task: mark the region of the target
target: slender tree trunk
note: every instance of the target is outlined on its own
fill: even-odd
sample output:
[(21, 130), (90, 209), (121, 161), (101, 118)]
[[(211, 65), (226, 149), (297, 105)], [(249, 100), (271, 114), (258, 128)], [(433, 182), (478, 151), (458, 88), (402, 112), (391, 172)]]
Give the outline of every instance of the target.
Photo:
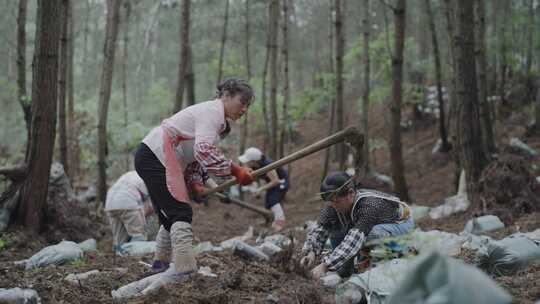
[[(128, 82), (127, 78), (129, 59), (128, 44), (129, 46), (129, 32), (130, 26), (129, 26), (131, 11), (131, 2), (128, 1), (124, 3), (125, 14), (123, 32), (124, 36), (122, 66), (122, 95), (124, 115), (123, 116), (123, 124), (124, 130), (128, 129), (129, 120), (128, 113)], [(125, 161), (124, 166), (126, 172), (130, 170), (130, 165), (131, 155), (129, 152), (129, 145), (126, 141), (124, 152), (125, 156)]]
[(219, 58), (218, 75), (217, 81), (218, 85), (222, 80), (223, 66), (224, 55), (227, 36), (228, 19), (229, 15), (229, 0), (226, 0), (225, 9), (225, 11), (222, 35), (221, 41), (221, 45)]
[(439, 107), (439, 128), (440, 136), (442, 143), (440, 151), (445, 153), (451, 149), (448, 139), (446, 127), (445, 112), (445, 106), (443, 97), (442, 86), (442, 75), (440, 59), (438, 42), (435, 24), (433, 16), (433, 13), (431, 9), (430, 0), (425, 0), (425, 7), (431, 34), (433, 53), (435, 68), (436, 83), (438, 99)]
[[(270, 51), (271, 29), (271, 21), (270, 4), (268, 7), (267, 32), (266, 50), (265, 59), (263, 68), (261, 88), (261, 99), (263, 116), (264, 124), (264, 132), (267, 139), (271, 138), (269, 118), (267, 106), (266, 83), (267, 78), (269, 61), (271, 50)], [(268, 148), (268, 140), (263, 141), (263, 149), (265, 152)]]
[[(540, 74), (539, 74), (536, 79), (537, 83), (536, 104), (535, 113), (535, 121), (534, 130), (533, 130), (535, 134), (540, 134)], [(537, 69), (540, 73), (540, 58), (537, 58)], [(537, 50), (537, 54), (540, 54), (540, 44)], [(538, 9), (540, 10), (540, 6)]]
[(395, 185), (395, 191), (402, 200), (410, 201), (404, 171), (404, 167), (402, 151), (401, 136), (401, 124), (402, 85), (403, 71), (403, 56), (405, 36), (406, 16), (406, 0), (398, 0), (394, 10), (395, 26), (394, 54), (392, 60), (392, 91), (393, 101), (391, 107), (392, 125), (390, 143), (391, 163), (392, 175)]
[(528, 21), (527, 40), (526, 62), (525, 67), (525, 71), (526, 75), (530, 75), (531, 71), (532, 63), (532, 53), (534, 41), (533, 42), (534, 24), (534, 0), (529, 0), (529, 5), (528, 9), (529, 15)]
[(270, 157), (276, 159), (278, 155), (277, 153), (278, 129), (277, 100), (277, 88), (278, 84), (277, 73), (277, 57), (278, 47), (277, 42), (279, 18), (279, 0), (271, 0), (270, 5), (270, 11), (271, 15), (270, 22), (271, 26), (270, 35), (270, 125), (270, 147), (268, 153)]
[(283, 0), (282, 12), (283, 16), (282, 29), (282, 37), (283, 41), (282, 48), (283, 74), (283, 101), (282, 112), (280, 144), (280, 150), (279, 154), (280, 158), (284, 156), (287, 152), (285, 149), (286, 143), (289, 139), (287, 135), (289, 130), (289, 116), (288, 109), (290, 101), (289, 80), (289, 60), (288, 49), (289, 45), (288, 36), (289, 8), (288, 0)]
[[(335, 0), (335, 5), (336, 17), (335, 21), (336, 39), (336, 110), (337, 130), (344, 130), (344, 112), (343, 89), (343, 62), (345, 41), (344, 34), (344, 23), (343, 4), (342, 0)], [(345, 169), (345, 167), (347, 158), (345, 146), (343, 143), (337, 144), (337, 152), (340, 171)]]
[[(328, 48), (328, 73), (333, 74), (335, 73), (335, 64), (334, 49), (336, 44), (334, 39), (335, 25), (335, 20), (334, 16), (335, 10), (335, 1), (329, 1), (328, 20)], [(325, 150), (327, 154), (325, 157), (325, 166), (323, 170), (323, 179), (328, 171), (330, 160), (330, 154), (333, 153), (333, 161), (338, 161), (339, 156), (338, 153), (338, 149), (337, 145), (335, 145)], [(335, 131), (337, 127), (336, 122), (336, 99), (335, 94), (331, 94), (331, 98), (330, 103), (331, 111), (330, 124), (329, 134), (331, 134)], [(319, 81), (322, 87), (328, 86), (327, 80), (321, 78)], [(335, 82), (331, 84), (335, 86)]]
[(364, 0), (364, 6), (362, 23), (363, 33), (363, 63), (364, 67), (363, 80), (362, 103), (362, 112), (361, 129), (363, 130), (365, 141), (363, 149), (363, 165), (364, 175), (370, 174), (371, 168), (370, 169), (369, 127), (369, 105), (370, 101), (369, 97), (370, 93), (370, 56), (369, 52), (370, 42), (370, 29), (371, 25), (370, 20), (370, 0)]
[[(244, 41), (246, 65), (246, 73), (248, 83), (251, 79), (251, 67), (249, 46), (250, 42), (250, 18), (249, 20), (250, 12), (250, 0), (245, 0), (245, 37)], [(243, 119), (242, 124), (241, 136), (240, 140), (239, 151), (241, 153), (246, 149), (246, 145), (249, 132), (248, 125), (248, 112), (246, 112)]]
[(32, 120), (31, 113), (31, 105), (30, 98), (28, 98), (26, 90), (26, 30), (25, 32), (27, 9), (27, 0), (19, 0), (19, 10), (17, 20), (17, 77), (18, 99), (23, 111), (27, 134), (27, 146), (26, 150), (28, 150), (30, 140), (31, 120)]
[(484, 142), (484, 151), (488, 152), (488, 155), (495, 152), (495, 147), (491, 114), (491, 112), (487, 98), (487, 58), (486, 54), (485, 27), (485, 13), (484, 0), (475, 0), (475, 4), (477, 25), (476, 34), (477, 32), (476, 43), (477, 48), (475, 53), (476, 55), (477, 73), (478, 85), (478, 96), (480, 107), (481, 124)]
[(507, 101), (505, 95), (505, 89), (507, 78), (508, 61), (507, 58), (507, 47), (506, 30), (508, 26), (508, 20), (511, 15), (512, 4), (511, 1), (504, 1), (504, 6), (503, 15), (500, 32), (500, 50), (501, 72), (501, 82), (498, 88), (498, 94), (500, 98), (503, 105), (506, 105)]
[(79, 171), (80, 155), (79, 157), (80, 151), (78, 140), (78, 134), (74, 131), (76, 130), (75, 121), (74, 98), (74, 75), (73, 71), (74, 67), (74, 33), (73, 10), (73, 2), (71, 2), (67, 12), (68, 26), (67, 46), (68, 54), (66, 83), (67, 87), (67, 109), (68, 147), (69, 151), (68, 155), (69, 171), (66, 171), (72, 182), (73, 183), (78, 175)]
[(190, 23), (190, 10), (191, 0), (183, 0), (181, 28), (182, 28), (181, 34), (181, 38), (182, 44), (181, 43), (180, 61), (177, 86), (174, 107), (174, 112), (178, 111), (182, 108), (185, 83), (185, 77), (187, 69), (188, 61), (190, 37), (189, 38), (190, 29), (189, 31)]
[(62, 0), (62, 32), (60, 45), (59, 74), (58, 82), (59, 80), (58, 113), (59, 117), (58, 124), (59, 135), (60, 155), (60, 161), (64, 168), (65, 172), (69, 172), (68, 160), (67, 137), (66, 114), (66, 82), (67, 72), (68, 50), (68, 13), (70, 4), (70, 0)]
[(35, 49), (33, 71), (32, 94), (32, 125), (30, 142), (26, 160), (27, 165), (26, 178), (22, 186), (20, 202), (18, 210), (18, 219), (29, 229), (39, 232), (42, 226), (42, 220), (46, 205), (49, 178), (54, 146), (58, 75), (58, 57), (61, 28), (61, 0), (38, 0), (36, 28)]
[[(90, 0), (85, 0), (85, 15), (83, 33), (83, 42), (82, 67), (82, 75), (88, 75), (89, 68), (88, 61), (88, 39), (90, 35), (90, 17), (91, 13), (90, 4)], [(81, 95), (82, 99), (86, 99), (89, 89), (89, 81), (85, 81)]]
[(485, 153), (482, 142), (482, 131), (480, 123), (479, 107), (477, 94), (475, 52), (474, 9), (474, 3), (469, 0), (458, 0), (457, 4), (458, 10), (458, 19), (457, 25), (458, 35), (456, 41), (456, 52), (458, 72), (458, 91), (460, 98), (459, 116), (458, 125), (458, 149), (463, 167), (466, 172), (466, 178), (468, 185), (468, 193), (474, 196), (474, 186), (478, 181), (482, 170), (486, 162)]
[(107, 188), (107, 176), (106, 172), (107, 164), (107, 125), (108, 109), (112, 86), (115, 50), (119, 24), (119, 11), (122, 0), (107, 0), (107, 18), (105, 39), (104, 48), (103, 66), (101, 79), (99, 104), (98, 125), (98, 148), (97, 155), (98, 173), (97, 198), (98, 202), (105, 203)]
[(189, 52), (188, 57), (189, 57), (187, 70), (186, 77), (186, 85), (187, 83), (186, 91), (186, 95), (187, 105), (194, 105), (196, 102), (195, 91), (195, 76), (193, 66), (194, 56), (193, 58), (192, 48), (190, 44), (188, 51)]
[(489, 87), (488, 94), (498, 95), (497, 89), (499, 73), (500, 68), (499, 63), (499, 53), (497, 50), (499, 50), (500, 37), (499, 36), (499, 12), (501, 5), (500, 0), (492, 0), (492, 19), (491, 23), (493, 24), (492, 28), (491, 37), (492, 45), (491, 49), (495, 50), (492, 54), (491, 58), (492, 62), (492, 77), (489, 83)]

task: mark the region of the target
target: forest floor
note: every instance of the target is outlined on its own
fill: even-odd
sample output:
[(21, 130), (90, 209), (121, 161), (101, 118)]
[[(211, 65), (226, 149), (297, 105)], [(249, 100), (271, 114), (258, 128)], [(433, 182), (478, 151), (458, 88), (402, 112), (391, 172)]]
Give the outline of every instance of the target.
[[(0, 288), (20, 287), (37, 289), (43, 303), (120, 303), (111, 298), (112, 290), (138, 279), (149, 269), (138, 261), (151, 262), (151, 255), (141, 258), (127, 257), (115, 258), (111, 250), (111, 241), (107, 227), (104, 223), (98, 231), (89, 231), (88, 236), (97, 237), (99, 252), (85, 255), (83, 261), (63, 266), (50, 266), (32, 271), (25, 271), (8, 262), (27, 258), (48, 244), (46, 236), (36, 237), (14, 229), (2, 237), (4, 248), (0, 250)], [(313, 281), (299, 271), (290, 271), (281, 260), (268, 263), (246, 262), (228, 251), (203, 253), (198, 259), (199, 266), (209, 266), (218, 278), (205, 277), (197, 275), (182, 285), (172, 285), (161, 290), (158, 294), (127, 300), (126, 303), (334, 303), (334, 290)], [(450, 156), (440, 154), (432, 155), (431, 150), (438, 137), (438, 127), (431, 123), (403, 133), (403, 149), (407, 180), (411, 198), (414, 203), (427, 206), (441, 205), (443, 199), (454, 194), (453, 183), (453, 162)], [(324, 153), (320, 152), (293, 163), (291, 170), (291, 187), (285, 207), (286, 212), (288, 233), (296, 238), (295, 249), (299, 250), (305, 238), (305, 231), (295, 228), (304, 226), (306, 220), (316, 220), (323, 203), (313, 200), (318, 190)], [(209, 207), (195, 206), (193, 225), (196, 242), (210, 241), (214, 244), (245, 233), (249, 226), (253, 226), (256, 235), (267, 230), (264, 220), (256, 214), (233, 205), (225, 205), (211, 201)], [(540, 298), (540, 266), (530, 266), (514, 275), (495, 278), (498, 283), (513, 295), (514, 303), (533, 303)], [(455, 233), (462, 232), (465, 223), (478, 211), (474, 209), (438, 220), (422, 219), (416, 223), (424, 230), (437, 229)], [(488, 235), (500, 238), (518, 231), (525, 232), (540, 228), (540, 213), (534, 212), (517, 217), (512, 225)], [(311, 117), (297, 127), (302, 138), (297, 148), (313, 142), (325, 136), (326, 128), (321, 128), (321, 117)], [(383, 138), (389, 125), (384, 118), (387, 109), (380, 107), (371, 112), (372, 128), (371, 138)], [(504, 127), (497, 128), (497, 138), (507, 143), (509, 136), (521, 136), (525, 133), (524, 124), (505, 122)], [(377, 172), (390, 175), (388, 149), (382, 148), (374, 152), (373, 166)], [(80, 273), (95, 269), (101, 270), (101, 274), (92, 277), (76, 286), (69, 285), (63, 279), (68, 273)], [(540, 152), (540, 138), (530, 138), (527, 143)], [(531, 163), (539, 164), (539, 159), (532, 159)], [(262, 200), (253, 201), (262, 206)]]

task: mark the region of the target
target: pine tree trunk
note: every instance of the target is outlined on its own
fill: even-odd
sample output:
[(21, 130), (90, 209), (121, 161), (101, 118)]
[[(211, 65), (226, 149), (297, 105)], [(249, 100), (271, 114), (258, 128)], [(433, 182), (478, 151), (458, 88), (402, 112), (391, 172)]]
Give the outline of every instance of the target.
[(68, 13), (70, 4), (70, 0), (62, 0), (62, 24), (60, 46), (59, 71), (59, 75), (58, 82), (59, 80), (58, 113), (59, 117), (58, 122), (60, 153), (60, 163), (63, 165), (65, 172), (69, 172), (68, 158), (67, 139), (66, 112), (66, 84), (67, 72), (68, 50)]
[(191, 44), (188, 51), (189, 52), (188, 57), (189, 58), (186, 76), (186, 96), (187, 104), (188, 106), (193, 105), (196, 103), (195, 91), (195, 76), (193, 66), (193, 62), (194, 60), (192, 55), (192, 51)]
[(190, 24), (190, 8), (191, 0), (183, 0), (181, 28), (182, 28), (181, 35), (181, 45), (180, 60), (177, 86), (174, 107), (174, 113), (182, 109), (183, 102), (183, 98), (185, 83), (185, 77), (187, 69), (188, 61), (190, 37), (189, 36), (190, 32), (189, 28)]
[(458, 72), (459, 76), (457, 80), (460, 106), (458, 125), (458, 149), (460, 157), (460, 161), (466, 173), (466, 178), (468, 185), (468, 193), (474, 195), (474, 186), (478, 181), (482, 170), (486, 162), (482, 141), (482, 132), (480, 122), (479, 107), (477, 93), (475, 51), (474, 10), (474, 3), (469, 0), (458, 0), (457, 4), (458, 12), (457, 27), (456, 52)]
[[(128, 0), (124, 5), (125, 12), (123, 32), (124, 36), (123, 47), (122, 70), (122, 88), (123, 114), (123, 124), (124, 130), (128, 130), (129, 120), (128, 109), (128, 82), (127, 78), (129, 59), (129, 46), (129, 32), (130, 26), (129, 26), (131, 11), (131, 4)], [(124, 152), (125, 156), (124, 165), (124, 169), (126, 172), (130, 170), (131, 155), (129, 149), (129, 145), (126, 141)]]
[[(250, 0), (245, 0), (245, 37), (244, 44), (245, 48), (246, 68), (247, 81), (249, 82), (251, 79), (251, 67), (249, 46), (250, 42), (250, 18), (249, 20), (250, 12)], [(249, 132), (248, 123), (248, 115), (249, 111), (244, 114), (242, 122), (241, 136), (240, 139), (239, 152), (242, 153), (246, 149), (246, 145)]]
[(363, 32), (363, 63), (364, 67), (363, 80), (362, 103), (362, 125), (360, 129), (363, 130), (365, 141), (363, 149), (363, 159), (364, 163), (363, 166), (364, 174), (367, 175), (371, 172), (370, 166), (369, 129), (369, 105), (370, 101), (369, 97), (370, 93), (370, 56), (369, 52), (370, 42), (370, 29), (371, 25), (370, 20), (370, 0), (364, 0), (364, 9), (362, 22)]
[(97, 197), (98, 202), (105, 203), (107, 188), (107, 153), (108, 149), (107, 144), (107, 125), (108, 109), (112, 86), (115, 51), (117, 37), (119, 24), (119, 11), (122, 0), (107, 0), (107, 15), (106, 30), (104, 48), (103, 65), (100, 88), (98, 123), (98, 148), (97, 155), (98, 174)]
[(437, 93), (439, 106), (439, 131), (442, 144), (439, 152), (448, 152), (451, 148), (448, 139), (445, 116), (445, 105), (443, 97), (442, 86), (442, 75), (438, 42), (435, 24), (433, 16), (433, 13), (431, 9), (430, 0), (425, 0), (425, 4), (426, 14), (428, 18), (428, 22), (431, 34), (433, 53), (435, 68), (435, 72)]
[(501, 73), (501, 81), (499, 86), (498, 84), (498, 94), (500, 98), (503, 105), (507, 104), (505, 93), (505, 89), (507, 78), (508, 61), (507, 58), (507, 47), (506, 30), (508, 26), (508, 20), (511, 15), (512, 3), (509, 1), (503, 1), (504, 5), (503, 14), (500, 32), (500, 51)]
[(476, 34), (477, 32), (476, 43), (477, 48), (475, 53), (476, 55), (477, 73), (478, 85), (478, 96), (480, 107), (481, 124), (484, 141), (484, 151), (488, 152), (488, 155), (495, 152), (495, 145), (493, 133), (493, 129), (490, 106), (487, 97), (487, 60), (485, 34), (485, 13), (484, 0), (475, 0), (475, 4), (477, 25)]
[(31, 114), (31, 102), (27, 95), (26, 88), (26, 32), (25, 28), (26, 24), (27, 6), (27, 0), (19, 0), (19, 10), (17, 20), (17, 79), (18, 99), (23, 111), (27, 134), (27, 146), (26, 150), (28, 150), (30, 140), (31, 122), (32, 119)]
[(72, 183), (74, 183), (79, 173), (80, 161), (80, 149), (78, 139), (78, 133), (74, 131), (77, 129), (75, 125), (74, 86), (74, 33), (73, 10), (73, 2), (72, 2), (68, 9), (68, 37), (67, 45), (68, 53), (66, 85), (67, 85), (67, 103), (68, 147), (69, 151), (68, 155), (69, 171), (66, 171)]
[[(90, 4), (90, 0), (85, 0), (85, 15), (83, 31), (82, 66), (82, 75), (88, 75), (89, 68), (88, 59), (88, 41), (90, 34), (90, 17), (91, 13)], [(81, 93), (81, 99), (85, 100), (89, 90), (88, 88), (90, 86), (86, 80)]]
[(277, 44), (279, 17), (279, 0), (271, 0), (270, 5), (270, 29), (271, 27), (270, 34), (270, 135), (270, 146), (268, 152), (270, 158), (276, 159), (278, 155), (277, 153), (278, 127), (277, 102), (277, 87), (278, 83), (277, 74), (278, 69), (277, 64), (278, 42)]
[(391, 131), (390, 145), (391, 163), (392, 176), (395, 184), (395, 191), (402, 200), (410, 201), (404, 171), (404, 167), (401, 140), (401, 123), (402, 86), (403, 70), (403, 56), (405, 36), (406, 16), (406, 0), (398, 0), (394, 10), (395, 26), (394, 54), (392, 60), (392, 95), (393, 101), (391, 107), (392, 126)]
[(288, 47), (289, 47), (288, 36), (289, 8), (288, 0), (283, 0), (282, 12), (283, 16), (282, 29), (282, 37), (283, 41), (282, 48), (283, 72), (283, 100), (282, 111), (281, 130), (279, 155), (281, 159), (287, 153), (285, 143), (289, 141), (289, 139), (287, 135), (289, 130), (289, 116), (288, 109), (290, 101), (289, 80), (289, 58)]
[[(345, 40), (344, 35), (344, 23), (343, 4), (342, 0), (335, 0), (335, 7), (336, 17), (335, 21), (336, 49), (336, 114), (337, 130), (339, 131), (344, 129), (344, 112), (343, 89), (343, 61)], [(337, 151), (339, 166), (340, 170), (344, 170), (347, 157), (346, 153), (345, 144), (341, 143), (337, 145)]]
[(525, 69), (525, 74), (529, 76), (531, 72), (532, 62), (533, 39), (534, 27), (534, 0), (529, 0), (529, 5), (528, 9), (529, 15), (528, 21), (527, 40), (526, 60)]
[[(269, 139), (271, 138), (270, 127), (270, 119), (268, 113), (266, 85), (268, 70), (269, 61), (271, 50), (270, 52), (271, 29), (271, 21), (270, 4), (268, 7), (267, 30), (266, 49), (265, 58), (262, 75), (261, 92), (261, 99), (263, 116), (264, 126), (264, 130), (265, 138)], [(266, 151), (268, 148), (268, 140), (263, 141), (263, 151)]]
[(221, 45), (219, 58), (218, 73), (217, 84), (220, 84), (222, 80), (224, 55), (227, 37), (228, 18), (229, 16), (229, 0), (226, 0), (225, 9), (224, 21), (222, 29)]
[(46, 206), (49, 178), (54, 146), (58, 75), (58, 58), (61, 27), (61, 0), (38, 0), (36, 27), (35, 47), (33, 71), (32, 94), (32, 122), (31, 137), (26, 161), (27, 165), (26, 178), (22, 186), (20, 202), (18, 210), (18, 218), (27, 228), (37, 232), (41, 229), (43, 216)]

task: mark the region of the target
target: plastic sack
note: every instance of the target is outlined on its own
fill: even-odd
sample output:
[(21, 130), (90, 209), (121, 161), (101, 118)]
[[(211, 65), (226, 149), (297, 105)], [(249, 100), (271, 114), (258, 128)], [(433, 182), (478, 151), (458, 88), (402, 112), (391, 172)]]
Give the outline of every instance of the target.
[(56, 265), (60, 265), (77, 260), (81, 259), (83, 256), (83, 251), (77, 243), (69, 241), (63, 241), (58, 244), (46, 247), (42, 249), (31, 257), (25, 261), (26, 270), (29, 270), (53, 264)]
[(468, 265), (461, 261), (441, 255), (440, 253), (434, 251), (418, 259), (417, 261), (402, 279), (396, 289), (389, 298), (388, 304), (414, 304), (418, 303), (431, 304), (461, 304), (465, 303), (486, 304), (507, 304), (511, 303), (511, 296), (494, 281), (480, 270), (473, 266)]
[(195, 255), (199, 255), (205, 252), (212, 251), (213, 251), (214, 247), (210, 241), (204, 241), (206, 242), (202, 242), (196, 245), (193, 250)]
[(86, 253), (87, 252), (93, 251), (97, 251), (97, 243), (95, 239), (91, 238), (92, 239), (88, 239), (78, 244), (82, 251)]
[(145, 256), (143, 255), (154, 253), (156, 249), (156, 242), (154, 241), (133, 241), (126, 243), (122, 244), (120, 250), (120, 254), (123, 256)]
[(435, 250), (445, 255), (452, 256), (457, 256), (461, 252), (461, 248), (466, 239), (466, 237), (450, 233), (437, 230), (433, 230), (425, 232), (418, 229), (415, 229), (411, 234), (404, 236), (406, 244), (415, 248), (421, 253), (429, 252)]
[(40, 304), (41, 300), (36, 290), (30, 289), (23, 289), (16, 287), (18, 288), (14, 288), (8, 289), (0, 288), (0, 303), (11, 304)]
[(84, 273), (74, 274), (72, 273), (66, 276), (64, 279), (65, 280), (69, 283), (74, 286), (78, 286), (80, 281), (86, 280), (87, 279), (91, 276), (100, 272), (99, 270), (92, 270)]
[(536, 242), (521, 234), (515, 234), (498, 241), (488, 242), (484, 248), (479, 249), (475, 258), (475, 263), (482, 269), (491, 274), (498, 275), (510, 275), (523, 268), (533, 262), (540, 262), (540, 245)]
[(445, 199), (443, 204), (437, 207), (430, 209), (429, 214), (430, 218), (437, 219), (448, 216), (451, 214), (467, 210), (470, 205), (466, 190), (466, 181), (465, 172), (463, 169), (460, 174), (458, 192), (455, 196), (449, 197)]
[(281, 247), (278, 246), (273, 243), (269, 242), (264, 242), (264, 243), (256, 247), (262, 251), (262, 252), (271, 257), (278, 253), (282, 251)]
[(409, 207), (412, 209), (412, 214), (413, 218), (415, 221), (424, 217), (427, 216), (431, 208), (426, 206), (416, 205), (415, 206), (414, 204)]
[(354, 275), (347, 281), (337, 287), (335, 298), (337, 304), (350, 303), (360, 303), (362, 298), (369, 299), (369, 303), (376, 304), (385, 303), (392, 291), (394, 291), (412, 265), (412, 260), (406, 259), (395, 259), (381, 264), (363, 273)]
[(271, 258), (267, 255), (261, 250), (260, 249), (247, 244), (241, 241), (236, 241), (233, 248), (233, 255), (234, 255), (250, 260), (267, 261)]
[(539, 153), (526, 144), (519, 139), (515, 137), (512, 137), (509, 142), (510, 146), (518, 148), (522, 150), (528, 154), (530, 156), (535, 156)]
[(332, 287), (336, 287), (340, 282), (341, 284), (342, 278), (336, 273), (328, 273), (328, 274), (320, 279), (322, 281), (324, 286), (334, 288)]
[(110, 292), (114, 299), (128, 298), (145, 295), (151, 292), (160, 288), (164, 285), (175, 281), (175, 276), (176, 271), (173, 263), (171, 263), (169, 268), (164, 272), (155, 274), (134, 282), (130, 283)]
[(505, 227), (504, 223), (495, 215), (486, 215), (480, 217), (474, 218), (468, 221), (465, 226), (464, 232), (475, 234), (479, 234), (503, 228)]

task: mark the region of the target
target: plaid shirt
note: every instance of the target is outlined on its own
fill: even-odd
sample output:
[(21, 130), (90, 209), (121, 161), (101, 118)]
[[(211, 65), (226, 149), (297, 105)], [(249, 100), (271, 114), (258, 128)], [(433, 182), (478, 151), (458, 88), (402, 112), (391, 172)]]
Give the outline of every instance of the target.
[(401, 219), (400, 202), (398, 198), (384, 193), (372, 190), (361, 189), (357, 191), (354, 205), (351, 212), (347, 214), (343, 214), (338, 212), (329, 205), (323, 208), (320, 215), (318, 223), (313, 230), (309, 232), (303, 247), (302, 251), (306, 252), (311, 251), (320, 254), (328, 237), (332, 234), (345, 234), (343, 241), (335, 248), (331, 254), (323, 259), (329, 270), (334, 271), (338, 269), (350, 259), (357, 255), (359, 251), (362, 247), (369, 233), (374, 226), (379, 224), (396, 223)]
[(231, 161), (227, 159), (221, 151), (214, 145), (205, 141), (201, 141), (194, 145), (194, 157), (209, 174), (215, 178), (216, 183), (221, 183), (225, 181), (230, 178), (231, 174)]

